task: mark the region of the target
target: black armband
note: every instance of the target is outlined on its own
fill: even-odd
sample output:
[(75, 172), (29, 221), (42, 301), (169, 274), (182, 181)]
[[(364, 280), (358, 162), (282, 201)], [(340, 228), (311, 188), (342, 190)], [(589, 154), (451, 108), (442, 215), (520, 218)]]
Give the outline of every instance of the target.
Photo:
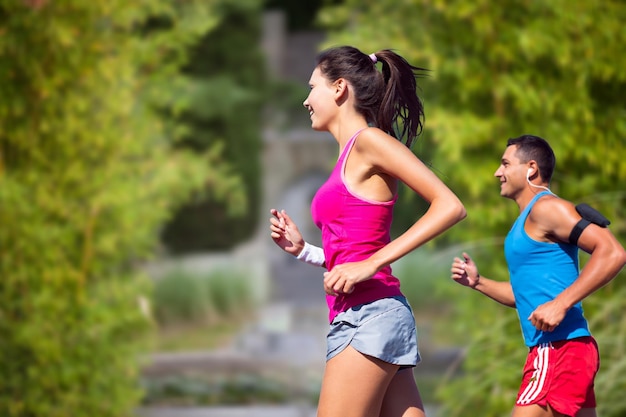
[(592, 223), (604, 228), (609, 225), (610, 221), (598, 211), (587, 204), (582, 203), (576, 206), (576, 211), (580, 214), (582, 218), (573, 228), (568, 239), (570, 244), (576, 245), (580, 236), (585, 228)]

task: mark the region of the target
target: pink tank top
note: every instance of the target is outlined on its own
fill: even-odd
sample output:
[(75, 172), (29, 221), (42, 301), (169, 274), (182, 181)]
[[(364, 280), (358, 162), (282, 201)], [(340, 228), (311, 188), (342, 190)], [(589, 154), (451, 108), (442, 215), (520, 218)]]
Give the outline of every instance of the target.
[[(346, 186), (344, 173), (347, 158), (360, 131), (358, 131), (347, 143), (327, 181), (319, 189), (312, 200), (311, 211), (314, 223), (321, 229), (324, 254), (327, 269), (331, 270), (335, 265), (367, 259), (381, 248), (390, 242), (389, 232), (392, 220), (394, 205), (397, 199), (397, 194), (391, 201), (379, 202), (367, 200), (352, 193)], [(357, 305), (388, 297), (401, 295), (399, 280), (392, 275), (391, 266), (386, 266), (369, 279), (356, 285), (352, 294), (326, 295), (329, 312), (329, 318), (331, 322), (337, 314)]]

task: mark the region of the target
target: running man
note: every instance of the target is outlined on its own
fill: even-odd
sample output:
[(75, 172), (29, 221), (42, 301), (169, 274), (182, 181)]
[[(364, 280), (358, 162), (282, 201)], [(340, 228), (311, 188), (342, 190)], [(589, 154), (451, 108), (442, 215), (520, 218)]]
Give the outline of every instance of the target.
[[(612, 280), (626, 264), (626, 251), (606, 227), (609, 222), (588, 206), (577, 206), (553, 194), (548, 188), (555, 166), (555, 157), (552, 149), (544, 139), (529, 134), (509, 140), (500, 165), (494, 175), (501, 181), (501, 196), (514, 200), (519, 207), (520, 214), (505, 239), (504, 250), (510, 277), (509, 282), (491, 280), (479, 274), (477, 266), (467, 253), (463, 253), (463, 259), (454, 258), (451, 270), (453, 279), (460, 284), (473, 289), (504, 305), (517, 309), (525, 343), (529, 348), (521, 385), (512, 417), (596, 417), (596, 405), (594, 379), (599, 367), (598, 347), (588, 328), (581, 304), (582, 300)], [(584, 269), (579, 271), (578, 247), (591, 255)]]

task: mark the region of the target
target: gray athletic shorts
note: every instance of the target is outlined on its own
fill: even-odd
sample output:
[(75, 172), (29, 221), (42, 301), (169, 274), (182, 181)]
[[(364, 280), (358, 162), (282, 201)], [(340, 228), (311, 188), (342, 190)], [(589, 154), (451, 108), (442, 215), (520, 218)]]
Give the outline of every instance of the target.
[(327, 361), (345, 349), (349, 345), (361, 353), (380, 359), (386, 362), (399, 365), (403, 367), (414, 367), (421, 360), (418, 349), (415, 321), (411, 308), (405, 297), (401, 296), (385, 298), (370, 303), (359, 305), (337, 315), (330, 325), (330, 330), (327, 336)]

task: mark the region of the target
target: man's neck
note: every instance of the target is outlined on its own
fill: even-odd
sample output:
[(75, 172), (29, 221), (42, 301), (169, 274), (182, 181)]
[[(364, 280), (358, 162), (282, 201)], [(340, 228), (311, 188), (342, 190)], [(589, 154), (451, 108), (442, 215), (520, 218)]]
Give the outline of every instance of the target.
[(529, 185), (528, 187), (521, 192), (515, 199), (515, 201), (519, 208), (520, 213), (524, 211), (524, 210), (536, 195), (546, 191), (541, 189), (531, 189)]

